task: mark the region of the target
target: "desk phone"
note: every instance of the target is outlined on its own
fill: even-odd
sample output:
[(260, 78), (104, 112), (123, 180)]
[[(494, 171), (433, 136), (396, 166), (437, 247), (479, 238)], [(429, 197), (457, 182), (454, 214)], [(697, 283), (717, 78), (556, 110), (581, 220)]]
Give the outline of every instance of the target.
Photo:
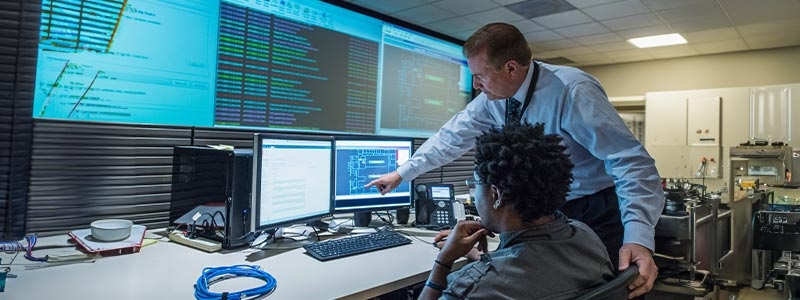
[[(452, 184), (428, 184), (426, 185), (420, 185), (416, 188), (420, 192), (425, 191), (418, 194), (417, 211), (417, 224), (422, 225), (426, 225), (438, 227), (451, 227), (455, 225), (458, 219), (456, 213), (457, 210), (463, 218), (463, 207), (455, 199), (454, 189)], [(460, 209), (456, 209), (456, 206), (460, 206)]]

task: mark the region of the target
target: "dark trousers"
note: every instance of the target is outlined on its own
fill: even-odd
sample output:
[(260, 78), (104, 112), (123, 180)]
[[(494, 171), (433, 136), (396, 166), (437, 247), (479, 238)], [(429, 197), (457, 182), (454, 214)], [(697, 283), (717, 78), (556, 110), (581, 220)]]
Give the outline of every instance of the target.
[[(568, 218), (580, 220), (585, 223), (594, 230), (604, 244), (611, 260), (615, 272), (617, 272), (619, 263), (619, 251), (622, 245), (624, 233), (624, 228), (621, 221), (618, 198), (614, 187), (610, 187), (594, 194), (573, 200), (569, 201), (560, 209)], [(633, 299), (637, 300), (644, 300), (646, 295), (642, 295)]]
[(569, 218), (579, 220), (585, 223), (594, 230), (604, 244), (614, 267), (614, 271), (618, 270), (619, 258), (619, 251), (622, 245), (624, 230), (621, 220), (618, 199), (614, 187), (610, 187), (594, 194), (569, 201), (559, 210)]

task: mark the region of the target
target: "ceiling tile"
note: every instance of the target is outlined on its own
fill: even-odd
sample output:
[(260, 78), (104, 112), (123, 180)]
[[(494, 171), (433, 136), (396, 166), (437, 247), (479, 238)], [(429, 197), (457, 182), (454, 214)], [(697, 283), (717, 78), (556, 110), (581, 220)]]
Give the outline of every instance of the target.
[(545, 30), (543, 31), (524, 33), (524, 35), (528, 42), (531, 43), (541, 42), (548, 41), (563, 39), (564, 37), (557, 33), (549, 30)]
[(577, 42), (567, 39), (563, 39), (561, 40), (557, 40), (538, 43), (533, 44), (535, 48), (540, 50), (551, 51), (574, 47), (578, 47), (580, 46)]
[(615, 60), (630, 57), (647, 58), (652, 59), (653, 57), (642, 49), (631, 49), (629, 50), (614, 51), (602, 52), (603, 55), (607, 57)]
[(709, 42), (716, 41), (722, 41), (735, 39), (739, 39), (740, 37), (739, 33), (735, 29), (728, 27), (724, 28), (707, 30), (691, 32), (681, 32), (681, 34), (688, 42), (692, 44)]
[(574, 46), (572, 47), (564, 48), (557, 51), (563, 56), (578, 55), (582, 55), (595, 54), (597, 53), (593, 50), (587, 47), (583, 46)]
[(577, 37), (571, 38), (582, 45), (591, 45), (607, 43), (614, 42), (621, 42), (625, 40), (615, 33), (611, 32), (610, 33), (606, 33)]
[(546, 28), (530, 20), (526, 19), (508, 23), (518, 28), (522, 33), (533, 32), (539, 31), (546, 30)]
[(748, 47), (742, 39), (735, 39), (731, 40), (727, 40), (717, 41), (702, 43), (693, 43), (692, 46), (696, 49), (702, 54), (709, 54), (718, 53), (739, 51), (748, 50)]
[(352, 3), (369, 9), (387, 14), (389, 14), (414, 7), (420, 6), (426, 4), (422, 1), (418, 0), (386, 0), (378, 1), (364, 0), (359, 0)]
[(628, 42), (613, 42), (611, 43), (606, 43), (602, 44), (590, 45), (588, 47), (596, 51), (601, 52), (613, 51), (628, 50), (640, 50)]
[(674, 33), (673, 31), (665, 26), (661, 25), (652, 26), (639, 28), (616, 31), (619, 35), (626, 39), (633, 38), (665, 34)]
[(662, 25), (664, 24), (660, 18), (653, 13), (648, 12), (643, 14), (634, 15), (618, 18), (599, 21), (607, 27), (612, 30), (620, 30), (643, 27), (658, 25)]
[(565, 27), (557, 28), (553, 30), (566, 37), (574, 37), (606, 33), (610, 32), (606, 27), (601, 24), (596, 22), (589, 23), (576, 25)]
[(792, 33), (776, 32), (771, 33), (767, 33), (749, 36), (744, 36), (745, 42), (749, 45), (751, 49), (755, 49), (776, 48), (790, 46), (800, 45), (800, 35)]
[(723, 19), (727, 19), (725, 13), (718, 5), (712, 4), (703, 4), (701, 5), (684, 6), (676, 8), (658, 11), (657, 14), (667, 22), (670, 23), (676, 23), (700, 20), (708, 18)]
[(532, 53), (533, 58), (537, 59), (541, 59), (546, 58), (559, 56), (556, 52), (548, 51), (534, 51), (537, 49), (532, 44), (531, 46), (532, 50), (534, 50)]
[(792, 20), (782, 20), (770, 22), (765, 22), (740, 26), (735, 27), (743, 36), (750, 35), (756, 35), (765, 33), (782, 32), (793, 32), (797, 33), (800, 28), (800, 19), (796, 19)]
[(506, 6), (510, 10), (528, 19), (533, 18), (555, 14), (563, 12), (575, 10), (576, 8), (569, 3), (563, 0), (528, 0), (525, 1)]
[(692, 20), (681, 22), (674, 22), (670, 23), (670, 27), (679, 33), (684, 32), (702, 31), (703, 30), (716, 29), (730, 26), (730, 23), (727, 18), (711, 16), (707, 18), (700, 18)]
[(770, 0), (765, 3), (753, 4), (752, 1), (732, 0), (720, 0), (720, 2), (725, 9), (735, 25), (742, 25), (783, 19), (796, 18), (800, 8), (800, 1), (794, 0)]
[(497, 22), (503, 22), (507, 23), (517, 21), (524, 19), (523, 17), (518, 14), (511, 11), (506, 8), (502, 7), (497, 8), (493, 9), (468, 15), (465, 17), (481, 24), (487, 24)]
[(570, 11), (546, 16), (534, 18), (532, 20), (539, 24), (551, 29), (556, 28), (580, 24), (587, 23), (595, 21), (580, 11), (574, 10), (575, 11)]
[(476, 29), (472, 29), (460, 32), (454, 33), (449, 34), (450, 36), (460, 40), (464, 41), (470, 37), (477, 29), (476, 27)]
[(597, 20), (604, 20), (617, 18), (645, 13), (651, 11), (638, 0), (624, 0), (622, 1), (609, 3), (590, 7), (583, 9), (583, 12), (589, 16)]
[(401, 11), (392, 15), (395, 17), (417, 25), (422, 25), (454, 17), (457, 15), (433, 5), (425, 5)]
[(566, 57), (575, 62), (575, 65), (582, 66), (596, 65), (607, 64), (613, 63), (614, 61), (602, 55), (598, 54), (592, 54), (594, 55), (579, 56), (571, 55)]
[[(575, 61), (574, 65), (597, 64), (646, 60), (657, 58), (675, 57), (800, 45), (800, 0), (652, 0), (379, 0), (342, 0), (373, 10), (434, 30), (463, 41), (482, 25), (493, 22), (504, 22), (514, 25), (521, 30), (535, 51), (534, 57), (552, 58), (562, 56)], [(669, 33), (679, 32), (689, 41), (688, 45), (642, 49), (636, 48), (624, 40), (629, 38)], [(554, 2), (563, 1), (566, 7), (577, 7), (569, 11), (528, 19), (523, 17), (525, 12), (516, 13), (505, 6), (536, 3), (536, 1)]]
[(506, 5), (512, 4), (524, 1), (527, 1), (525, 0), (493, 0), (493, 2), (497, 3), (497, 4), (505, 6)]
[(433, 5), (453, 13), (457, 15), (464, 15), (487, 10), (500, 7), (501, 5), (491, 1), (474, 1), (452, 0), (443, 0), (433, 4)]
[(662, 10), (678, 8), (682, 8), (695, 6), (718, 6), (715, 0), (642, 0), (643, 3), (650, 8), (657, 11)]
[(584, 8), (598, 5), (616, 1), (620, 1), (618, 0), (565, 0), (574, 6), (578, 8)]
[(458, 17), (448, 19), (431, 23), (424, 26), (428, 28), (442, 33), (449, 34), (471, 30), (472, 31), (476, 30), (481, 24), (466, 18)]
[(657, 47), (642, 49), (646, 52), (656, 58), (669, 58), (685, 56), (699, 55), (698, 51), (689, 45), (683, 44), (685, 45), (680, 45)]

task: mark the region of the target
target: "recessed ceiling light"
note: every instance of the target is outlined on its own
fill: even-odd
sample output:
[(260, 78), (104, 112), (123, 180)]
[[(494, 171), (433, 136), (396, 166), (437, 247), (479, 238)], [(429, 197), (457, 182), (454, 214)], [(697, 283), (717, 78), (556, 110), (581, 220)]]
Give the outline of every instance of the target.
[(637, 38), (627, 40), (634, 45), (640, 48), (644, 48), (664, 46), (682, 44), (688, 43), (681, 35), (677, 33), (668, 34), (652, 36)]

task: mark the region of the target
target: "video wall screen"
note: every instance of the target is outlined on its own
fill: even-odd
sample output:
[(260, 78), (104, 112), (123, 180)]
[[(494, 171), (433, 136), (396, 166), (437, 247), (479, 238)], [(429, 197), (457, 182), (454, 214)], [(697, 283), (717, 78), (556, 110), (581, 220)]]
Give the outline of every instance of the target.
[(471, 77), (460, 44), (321, 1), (299, 0), (82, 0), (43, 0), (33, 112), (35, 118), (209, 127), (223, 127), (342, 133), (356, 133), (419, 137), (428, 137), (454, 114), (465, 107), (472, 95)]

